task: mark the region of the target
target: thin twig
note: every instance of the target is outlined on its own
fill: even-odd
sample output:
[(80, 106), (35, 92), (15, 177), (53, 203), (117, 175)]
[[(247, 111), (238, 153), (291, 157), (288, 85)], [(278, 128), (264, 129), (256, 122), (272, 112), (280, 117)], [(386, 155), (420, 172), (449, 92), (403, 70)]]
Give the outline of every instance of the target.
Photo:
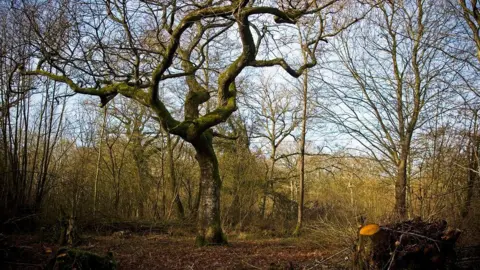
[(403, 234), (412, 235), (417, 237), (426, 239), (433, 242), (439, 251), (440, 251), (440, 248), (437, 243), (441, 241), (430, 238), (426, 236), (410, 232), (400, 231), (391, 229), (384, 227), (382, 227), (382, 229), (391, 231), (399, 233), (400, 233), (402, 234), (401, 238), (403, 235)]
[(393, 264), (395, 257), (397, 251), (399, 246), (400, 246), (403, 236), (403, 234), (402, 234), (399, 239), (399, 245), (396, 245), (395, 249), (390, 259), (390, 262), (388, 267), (387, 270), (390, 270)]

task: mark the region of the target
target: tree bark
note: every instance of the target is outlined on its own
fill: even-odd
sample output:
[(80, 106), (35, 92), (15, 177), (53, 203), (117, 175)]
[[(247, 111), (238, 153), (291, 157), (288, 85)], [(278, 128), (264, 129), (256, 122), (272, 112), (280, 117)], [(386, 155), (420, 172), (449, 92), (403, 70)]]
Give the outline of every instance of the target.
[(107, 106), (105, 106), (104, 109), (103, 116), (103, 120), (101, 129), (99, 147), (96, 164), (96, 168), (94, 181), (93, 196), (93, 214), (94, 220), (96, 216), (97, 190), (98, 181), (100, 170), (100, 163), (102, 155), (102, 147), (103, 139), (105, 131), (107, 112)]
[(148, 200), (149, 194), (147, 187), (147, 183), (150, 183), (151, 180), (149, 172), (147, 160), (145, 156), (144, 150), (139, 139), (135, 139), (134, 142), (133, 157), (137, 171), (137, 175), (139, 183), (139, 197), (137, 198), (138, 210), (138, 218), (145, 218), (146, 215), (145, 210), (145, 205)]
[(462, 208), (461, 215), (464, 220), (467, 217), (471, 206), (472, 199), (474, 194), (474, 190), (475, 184), (478, 180), (480, 178), (478, 170), (479, 166), (479, 161), (480, 141), (477, 134), (476, 129), (477, 131), (477, 126), (476, 121), (477, 115), (475, 115), (474, 132), (473, 132), (471, 140), (469, 144), (469, 149), (467, 153), (468, 157), (468, 162), (467, 185), (467, 192), (464, 204)]
[(205, 132), (200, 136), (191, 142), (196, 151), (196, 158), (199, 164), (200, 170), (201, 193), (199, 210), (198, 215), (198, 235), (196, 241), (197, 246), (226, 244), (227, 242), (221, 227), (220, 206), (220, 199), (221, 181), (219, 173), (217, 158), (213, 146), (213, 135), (210, 130)]
[(406, 219), (407, 215), (406, 216), (407, 211), (406, 200), (407, 176), (407, 167), (406, 165), (407, 161), (407, 156), (403, 154), (401, 159), (397, 165), (397, 171), (395, 185), (395, 211), (396, 217), (402, 220)]
[(193, 216), (195, 219), (198, 218), (199, 208), (200, 210), (200, 205), (202, 190), (202, 183), (203, 182), (199, 181), (198, 186), (198, 190), (195, 197), (194, 202), (192, 209), (191, 216)]
[(307, 115), (307, 111), (308, 79), (308, 72), (305, 72), (303, 79), (303, 97), (302, 120), (302, 126), (300, 142), (299, 170), (300, 170), (299, 182), (298, 199), (298, 207), (297, 224), (295, 230), (293, 234), (299, 236), (303, 221), (304, 203), (304, 196), (305, 166), (305, 145), (306, 135)]
[(173, 150), (174, 146), (173, 147), (172, 142), (171, 135), (167, 133), (167, 141), (168, 157), (169, 175), (171, 187), (172, 197), (173, 201), (174, 200), (176, 211), (177, 217), (180, 219), (184, 219), (184, 208), (180, 198), (179, 190), (175, 173), (175, 169), (174, 158)]

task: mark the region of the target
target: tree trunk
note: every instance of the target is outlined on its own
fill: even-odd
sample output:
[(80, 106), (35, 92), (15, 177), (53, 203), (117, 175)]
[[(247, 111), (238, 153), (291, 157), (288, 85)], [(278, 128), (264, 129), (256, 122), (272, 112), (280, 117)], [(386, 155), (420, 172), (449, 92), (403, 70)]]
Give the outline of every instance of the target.
[(401, 161), (397, 164), (397, 171), (395, 185), (395, 211), (396, 217), (401, 220), (405, 220), (407, 216), (406, 213), (406, 192), (407, 182), (406, 159), (407, 159), (406, 155), (402, 155)]
[(133, 158), (135, 162), (137, 173), (139, 188), (139, 195), (137, 199), (138, 215), (139, 219), (145, 218), (146, 213), (145, 212), (145, 205), (147, 202), (149, 196), (147, 188), (147, 183), (150, 183), (150, 176), (148, 172), (148, 166), (147, 161), (145, 158), (141, 144), (139, 143), (133, 151)]
[[(271, 167), (267, 172), (267, 177), (266, 182), (264, 187), (262, 203), (261, 216), (263, 220), (266, 216), (266, 208), (267, 196), (269, 193), (272, 194), (274, 190), (273, 187), (274, 178), (275, 174), (276, 152), (276, 147), (274, 141), (276, 141), (272, 139), (273, 143), (271, 143), (272, 148), (272, 152), (270, 158), (271, 163)], [(270, 213), (273, 213), (273, 209), (272, 207), (272, 212)]]
[(299, 180), (298, 201), (298, 207), (297, 224), (295, 230), (293, 234), (299, 236), (302, 225), (303, 220), (304, 204), (304, 192), (305, 170), (305, 144), (306, 136), (307, 114), (307, 106), (308, 84), (308, 72), (306, 72), (303, 79), (303, 97), (302, 120), (302, 126), (300, 142), (299, 170), (300, 170)]
[(199, 164), (200, 170), (201, 193), (199, 210), (198, 215), (198, 234), (196, 242), (197, 246), (211, 245), (226, 244), (227, 242), (221, 227), (220, 208), (220, 197), (221, 181), (219, 173), (217, 157), (214, 150), (212, 141), (213, 137), (211, 131), (207, 131), (191, 142), (196, 151), (196, 158)]
[(172, 197), (173, 201), (174, 199), (176, 209), (177, 217), (180, 219), (184, 219), (184, 208), (180, 198), (179, 190), (175, 173), (175, 169), (173, 149), (174, 147), (172, 143), (171, 135), (167, 133), (167, 141), (168, 157), (169, 175), (171, 187)]
[(202, 183), (203, 182), (199, 181), (198, 186), (198, 191), (196, 194), (196, 198), (195, 196), (194, 202), (191, 213), (190, 213), (192, 217), (194, 217), (196, 220), (198, 217), (198, 215), (200, 207), (200, 202), (202, 191)]
[(471, 205), (472, 200), (474, 193), (474, 187), (479, 178), (478, 167), (479, 169), (479, 161), (478, 163), (479, 153), (480, 141), (477, 137), (476, 132), (474, 132), (472, 142), (470, 142), (468, 154), (468, 169), (467, 192), (466, 197), (461, 213), (462, 218), (465, 219), (468, 215)]
[(93, 218), (95, 219), (96, 215), (97, 191), (98, 182), (100, 170), (100, 163), (102, 155), (102, 147), (103, 139), (105, 131), (107, 114), (107, 106), (104, 106), (103, 119), (103, 120), (101, 128), (100, 139), (96, 164), (95, 176), (94, 180), (93, 199)]

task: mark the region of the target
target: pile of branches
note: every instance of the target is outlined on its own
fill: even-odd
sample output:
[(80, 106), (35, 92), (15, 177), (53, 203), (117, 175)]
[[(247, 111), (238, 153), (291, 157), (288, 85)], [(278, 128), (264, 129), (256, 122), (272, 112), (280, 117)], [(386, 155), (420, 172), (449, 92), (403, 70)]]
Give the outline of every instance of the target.
[(456, 229), (448, 227), (446, 221), (442, 220), (430, 223), (417, 219), (397, 223), (389, 224), (382, 226), (377, 226), (378, 230), (370, 235), (360, 235), (355, 258), (356, 268), (365, 269), (444, 269), (453, 268), (456, 260), (455, 249), (455, 243), (460, 235), (460, 231)]

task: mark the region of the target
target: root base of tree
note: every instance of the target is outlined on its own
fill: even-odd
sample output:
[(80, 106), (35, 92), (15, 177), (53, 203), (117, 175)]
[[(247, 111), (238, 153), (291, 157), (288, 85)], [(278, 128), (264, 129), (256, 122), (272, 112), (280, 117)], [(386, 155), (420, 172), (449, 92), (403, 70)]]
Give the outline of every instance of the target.
[(222, 231), (216, 232), (216, 233), (210, 236), (199, 235), (197, 236), (195, 241), (195, 245), (199, 247), (205, 246), (220, 245), (228, 245), (228, 241), (226, 236)]

